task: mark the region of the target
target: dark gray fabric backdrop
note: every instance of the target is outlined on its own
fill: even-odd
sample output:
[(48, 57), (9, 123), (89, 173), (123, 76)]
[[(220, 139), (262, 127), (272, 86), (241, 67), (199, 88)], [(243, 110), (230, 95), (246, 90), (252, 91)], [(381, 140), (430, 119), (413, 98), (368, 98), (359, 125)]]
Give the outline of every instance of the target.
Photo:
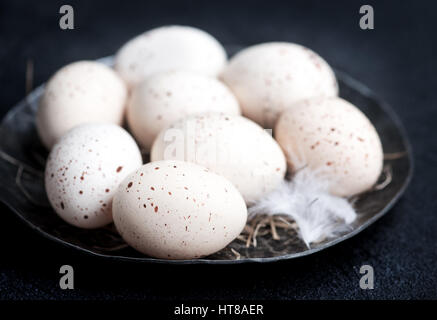
[[(431, 1), (370, 1), (375, 10), (375, 31), (363, 31), (358, 27), (359, 7), (369, 1), (105, 1), (67, 1), (75, 10), (75, 31), (61, 31), (58, 26), (60, 1), (6, 1), (2, 0), (0, 6), (0, 115), (4, 116), (9, 109), (23, 97), (26, 59), (33, 59), (35, 67), (35, 86), (46, 81), (53, 72), (65, 64), (80, 59), (93, 59), (112, 54), (128, 39), (148, 29), (165, 24), (188, 24), (205, 29), (225, 44), (249, 45), (272, 40), (292, 41), (306, 45), (322, 55), (332, 65), (365, 83), (396, 110), (407, 129), (415, 155), (415, 175), (405, 195), (387, 216), (355, 238), (316, 255), (293, 261), (263, 265), (214, 266), (161, 266), (112, 263), (86, 256), (52, 243), (31, 231), (2, 205), (0, 209), (0, 299), (268, 299), (310, 299), (437, 298), (437, 190), (436, 186), (437, 138), (436, 132), (437, 110), (436, 50), (437, 6)], [(64, 291), (59, 289), (59, 266), (70, 263), (75, 269), (76, 290)], [(359, 266), (370, 263), (375, 269), (375, 289), (364, 291), (359, 288)]]

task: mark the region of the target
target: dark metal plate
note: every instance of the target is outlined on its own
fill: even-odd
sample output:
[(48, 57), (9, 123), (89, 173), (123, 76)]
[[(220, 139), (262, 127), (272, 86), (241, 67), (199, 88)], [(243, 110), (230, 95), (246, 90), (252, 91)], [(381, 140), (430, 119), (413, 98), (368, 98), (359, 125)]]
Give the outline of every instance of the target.
[[(349, 232), (315, 245), (309, 250), (298, 237), (293, 229), (278, 229), (281, 240), (272, 240), (271, 235), (257, 236), (257, 247), (246, 248), (245, 242), (236, 240), (220, 252), (202, 259), (174, 261), (150, 258), (143, 255), (126, 246), (115, 230), (113, 226), (96, 230), (82, 230), (69, 225), (62, 221), (50, 207), (45, 194), (43, 176), (44, 164), (47, 153), (38, 138), (35, 127), (35, 113), (43, 88), (39, 87), (11, 110), (2, 121), (0, 128), (0, 150), (1, 154), (0, 165), (0, 175), (2, 179), (0, 186), (0, 200), (4, 203), (33, 229), (49, 239), (89, 254), (110, 259), (155, 263), (184, 264), (206, 263), (213, 264), (227, 264), (251, 262), (268, 262), (305, 256), (330, 247), (355, 235), (384, 215), (390, 209), (403, 193), (411, 178), (412, 172), (412, 160), (411, 149), (403, 128), (394, 111), (386, 104), (378, 99), (368, 88), (341, 72), (336, 72), (339, 82), (341, 96), (357, 106), (368, 116), (380, 135), (385, 153), (402, 153), (404, 155), (391, 160), (385, 160), (385, 164), (391, 167), (393, 181), (382, 190), (369, 192), (361, 195), (355, 205), (359, 216)], [(231, 248), (242, 255), (239, 260)], [(110, 58), (105, 58), (105, 62), (110, 63)]]

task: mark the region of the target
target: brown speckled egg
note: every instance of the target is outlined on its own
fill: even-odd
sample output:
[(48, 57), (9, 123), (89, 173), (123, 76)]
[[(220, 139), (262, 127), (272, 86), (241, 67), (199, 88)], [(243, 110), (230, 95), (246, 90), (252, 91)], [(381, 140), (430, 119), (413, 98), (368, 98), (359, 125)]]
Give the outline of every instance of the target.
[(142, 165), (142, 159), (139, 149), (134, 140), (126, 131), (117, 125), (109, 124), (85, 124), (74, 128), (66, 133), (53, 148), (49, 155), (46, 165), (45, 174), (45, 186), (49, 201), (56, 212), (63, 220), (75, 226), (88, 229), (102, 227), (112, 221), (112, 199), (120, 182), (130, 173)]
[(110, 68), (101, 63), (90, 61), (80, 61), (68, 65), (62, 68), (53, 75), (46, 85), (37, 111), (36, 122), (38, 133), (44, 145), (49, 149), (53, 146), (60, 137), (70, 129), (80, 124), (92, 122), (100, 122), (122, 124), (127, 94), (126, 86), (119, 76)]
[(115, 226), (125, 241), (135, 249), (149, 256), (166, 259), (185, 259), (198, 258), (209, 255), (222, 249), (239, 235), (245, 226), (247, 215), (247, 209), (242, 197), (235, 187), (225, 178), (209, 171), (204, 167), (191, 163), (179, 161), (165, 160), (148, 163), (128, 176), (120, 185), (113, 202), (113, 213)]
[(224, 66), (227, 58), (225, 50), (217, 40), (209, 34), (204, 31), (193, 27), (172, 25), (156, 28), (148, 31), (128, 41), (118, 52), (115, 58), (115, 68), (117, 71), (130, 87), (133, 87), (152, 74), (163, 71), (182, 70), (194, 72), (213, 77), (217, 76)]
[(275, 189), (283, 179), (286, 171), (286, 162), (285, 157), (280, 147), (268, 132), (252, 121), (241, 116), (236, 116), (214, 113), (209, 113), (189, 116), (178, 121), (160, 132), (153, 145), (151, 153), (151, 161), (175, 159), (197, 163), (208, 168), (212, 171), (225, 177), (231, 181), (241, 193), (248, 204), (257, 200), (265, 194)]
[(179, 119), (187, 115), (208, 112), (220, 112), (233, 115), (240, 115), (240, 109), (237, 100), (227, 87), (216, 79), (202, 75), (183, 71), (175, 71), (171, 72), (165, 72), (156, 74), (148, 78), (137, 86), (133, 91), (127, 110), (127, 118), (130, 129), (137, 140), (146, 150), (150, 150), (153, 141), (161, 130)]
[(350, 103), (340, 98), (313, 99), (298, 103), (283, 112), (277, 123), (275, 133), (276, 139), (286, 154), (291, 170), (307, 165), (323, 174), (327, 177), (331, 184), (330, 190), (333, 194), (341, 196), (350, 196), (367, 190), (375, 184), (381, 172), (383, 163), (383, 150), (378, 134), (369, 120), (360, 110)]
[(260, 44), (244, 49), (235, 55), (224, 70), (221, 76), (223, 80), (231, 89), (239, 101), (244, 115), (266, 128), (272, 129), (281, 112), (289, 106), (301, 100), (319, 96), (336, 96), (338, 92), (338, 86), (334, 73), (328, 64), (318, 55), (309, 49), (297, 44), (280, 42)]

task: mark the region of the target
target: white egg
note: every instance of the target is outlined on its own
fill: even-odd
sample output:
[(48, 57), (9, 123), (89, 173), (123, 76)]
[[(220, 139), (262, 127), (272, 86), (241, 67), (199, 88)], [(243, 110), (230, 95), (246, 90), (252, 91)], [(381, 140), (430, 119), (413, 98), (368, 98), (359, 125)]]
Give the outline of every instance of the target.
[(192, 162), (202, 165), (223, 176), (230, 180), (242, 194), (247, 203), (251, 203), (277, 187), (283, 179), (286, 169), (286, 161), (281, 149), (271, 135), (258, 125), (250, 120), (240, 116), (233, 116), (213, 113), (189, 116), (178, 121), (162, 131), (156, 139), (152, 147), (151, 154), (152, 161), (174, 159)]
[(244, 49), (235, 55), (224, 70), (222, 76), (223, 81), (230, 87), (239, 101), (244, 115), (266, 128), (273, 128), (275, 123), (281, 112), (289, 106), (301, 100), (317, 96), (336, 96), (338, 92), (338, 86), (334, 73), (327, 63), (318, 55), (311, 50), (296, 44), (275, 42), (260, 44)]
[(306, 165), (327, 177), (331, 184), (330, 189), (331, 193), (341, 196), (350, 196), (370, 189), (376, 182), (381, 173), (383, 162), (383, 150), (378, 134), (374, 127), (364, 114), (352, 104), (340, 98), (313, 99), (298, 103), (283, 112), (277, 123), (275, 131), (275, 137), (287, 156), (291, 171)]
[(214, 77), (217, 76), (224, 66), (227, 58), (225, 50), (217, 40), (209, 34), (199, 29), (186, 26), (165, 26), (148, 31), (136, 37), (125, 44), (119, 51), (116, 56), (115, 63), (115, 68), (126, 82), (131, 86), (134, 86), (153, 73), (174, 70), (183, 70), (195, 72)]
[(137, 250), (152, 257), (168, 259), (185, 259), (198, 258), (209, 255), (222, 249), (239, 235), (245, 226), (247, 215), (247, 210), (243, 198), (231, 183), (223, 177), (210, 172), (205, 168), (192, 163), (177, 161), (160, 161), (147, 164), (128, 176), (121, 184), (114, 198), (113, 207), (114, 223), (120, 234), (127, 243)]
[(127, 109), (127, 118), (130, 129), (137, 140), (147, 151), (150, 150), (153, 141), (161, 130), (177, 120), (187, 115), (208, 112), (220, 112), (232, 115), (240, 115), (240, 110), (237, 100), (226, 86), (216, 79), (202, 75), (183, 71), (173, 71), (154, 74), (148, 78), (137, 86), (134, 90)]
[(111, 124), (93, 124), (79, 125), (66, 133), (53, 148), (49, 155), (46, 165), (45, 174), (45, 186), (49, 201), (56, 212), (63, 220), (75, 226), (88, 229), (102, 227), (112, 221), (112, 213), (111, 206), (113, 197), (120, 182), (130, 173), (142, 165), (142, 160), (140, 152), (133, 138), (121, 127)]
[(104, 122), (118, 124), (122, 124), (127, 94), (127, 90), (125, 84), (112, 69), (100, 63), (89, 61), (80, 61), (68, 65), (62, 68), (53, 75), (46, 85), (36, 114), (36, 124), (39, 135), (44, 145), (50, 149), (63, 134), (77, 125), (90, 122)]

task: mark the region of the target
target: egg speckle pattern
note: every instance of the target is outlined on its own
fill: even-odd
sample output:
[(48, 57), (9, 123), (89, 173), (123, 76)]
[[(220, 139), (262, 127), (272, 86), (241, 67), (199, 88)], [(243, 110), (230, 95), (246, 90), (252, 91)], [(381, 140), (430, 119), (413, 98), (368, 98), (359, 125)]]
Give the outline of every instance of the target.
[[(375, 186), (382, 171), (384, 156), (381, 141), (375, 128), (363, 112), (350, 103), (338, 97), (339, 89), (335, 73), (324, 59), (310, 49), (294, 43), (282, 42), (261, 43), (241, 50), (228, 61), (225, 49), (212, 35), (193, 27), (173, 25), (155, 28), (137, 36), (123, 45), (114, 56), (112, 68), (95, 61), (80, 61), (69, 64), (57, 71), (45, 85), (36, 113), (36, 128), (42, 143), (50, 152), (46, 163), (44, 181), (48, 199), (55, 213), (67, 223), (78, 228), (95, 229), (112, 223), (128, 246), (149, 257), (163, 259), (229, 259), (231, 251), (237, 260), (253, 257), (249, 251), (234, 251), (236, 242), (224, 251), (211, 257), (237, 239), (256, 247), (256, 237), (271, 237), (275, 240), (275, 214), (294, 222), (297, 234), (306, 244), (321, 243), (345, 234), (346, 227), (355, 221), (357, 213), (352, 200), (362, 192), (371, 191), (371, 197), (389, 184), (390, 179)], [(139, 146), (151, 162), (144, 165)], [(55, 214), (51, 213), (52, 218), (62, 224)], [(261, 245), (268, 245), (269, 238), (265, 238)], [(281, 235), (281, 241), (288, 242), (287, 237)]]
[(184, 259), (199, 258), (217, 252), (223, 248), (240, 234), (245, 225), (247, 217), (247, 209), (243, 198), (233, 185), (227, 179), (211, 172), (207, 169), (195, 164), (181, 161), (165, 160), (150, 163), (143, 166), (128, 176), (121, 184), (114, 198), (113, 207), (114, 223), (120, 234), (127, 243), (137, 250), (152, 257), (167, 259)]
[(230, 180), (242, 194), (247, 203), (255, 201), (263, 195), (275, 189), (283, 179), (286, 169), (286, 162), (285, 157), (279, 146), (269, 133), (252, 121), (243, 117), (212, 113), (189, 116), (178, 121), (162, 131), (156, 139), (152, 147), (151, 156), (152, 161), (174, 159), (183, 160), (196, 163), (206, 167)]
[(44, 145), (49, 149), (53, 146), (60, 137), (69, 130), (78, 125), (91, 122), (104, 122), (118, 124), (122, 123), (124, 114), (127, 92), (125, 84), (113, 70), (101, 63), (90, 61), (79, 61), (65, 66), (55, 73), (47, 83), (37, 111), (36, 120), (37, 131)]
[(125, 44), (118, 52), (115, 59), (115, 68), (126, 82), (132, 87), (140, 82), (147, 77), (158, 72), (176, 70), (184, 70), (198, 73), (213, 77), (217, 76), (224, 66), (227, 58), (225, 50), (216, 39), (204, 31), (192, 27), (184, 26), (167, 26), (156, 28), (136, 37)]
[(237, 100), (227, 87), (216, 79), (202, 75), (183, 71), (175, 71), (159, 73), (149, 77), (134, 89), (127, 110), (127, 118), (129, 126), (137, 140), (146, 150), (150, 150), (153, 141), (161, 130), (179, 119), (187, 115), (208, 112), (220, 112), (233, 115), (240, 115), (240, 109)]
[(112, 221), (112, 212), (111, 208), (112, 198), (116, 191), (120, 182), (131, 172), (141, 166), (142, 162), (140, 151), (132, 137), (123, 129), (117, 125), (107, 124), (86, 124), (74, 128), (65, 134), (53, 148), (48, 158), (45, 171), (45, 186), (49, 201), (58, 215), (67, 222), (75, 226), (83, 228), (96, 228), (104, 226)]
[(221, 76), (223, 80), (231, 89), (239, 101), (244, 115), (266, 128), (272, 129), (276, 121), (282, 111), (294, 103), (304, 99), (320, 96), (330, 97), (338, 95), (338, 86), (334, 73), (327, 63), (321, 57), (311, 50), (299, 45), (291, 43), (274, 43), (260, 44), (244, 49), (232, 57), (228, 65), (224, 70)]
[(331, 184), (330, 190), (334, 195), (345, 196), (350, 196), (367, 190), (375, 184), (381, 172), (383, 163), (383, 151), (379, 137), (374, 127), (363, 113), (353, 105), (340, 98), (329, 98), (327, 99), (312, 99), (295, 104), (284, 112), (279, 119), (275, 131), (276, 139), (287, 155), (290, 169), (294, 170), (303, 165), (307, 165), (328, 175)]

